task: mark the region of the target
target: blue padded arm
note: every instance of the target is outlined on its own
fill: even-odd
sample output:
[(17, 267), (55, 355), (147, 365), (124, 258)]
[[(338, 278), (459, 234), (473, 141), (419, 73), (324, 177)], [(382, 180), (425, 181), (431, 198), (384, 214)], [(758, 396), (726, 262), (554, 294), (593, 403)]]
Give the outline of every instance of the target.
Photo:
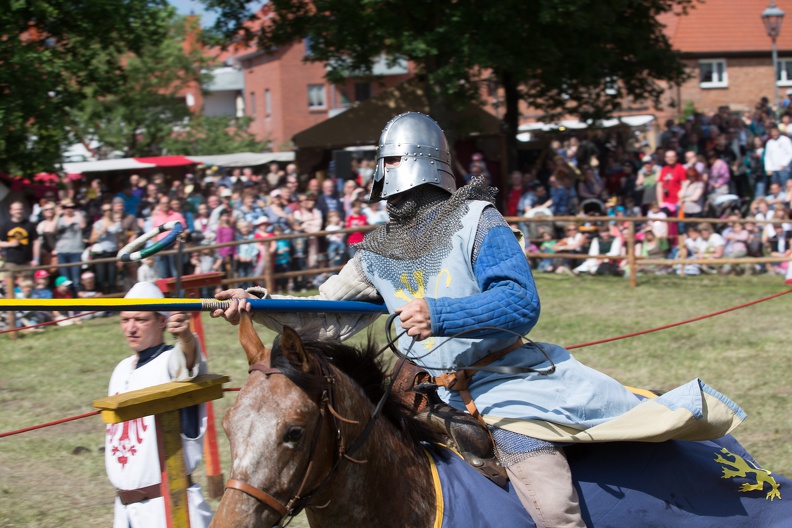
[[(536, 325), (540, 314), (540, 302), (529, 264), (513, 232), (505, 224), (490, 228), (484, 237), (473, 268), (481, 293), (466, 297), (426, 299), (430, 312), (433, 336), (450, 336), (460, 331), (486, 326), (493, 326), (514, 331), (525, 335)], [(471, 338), (496, 337), (505, 337), (509, 335), (486, 330), (464, 335)]]

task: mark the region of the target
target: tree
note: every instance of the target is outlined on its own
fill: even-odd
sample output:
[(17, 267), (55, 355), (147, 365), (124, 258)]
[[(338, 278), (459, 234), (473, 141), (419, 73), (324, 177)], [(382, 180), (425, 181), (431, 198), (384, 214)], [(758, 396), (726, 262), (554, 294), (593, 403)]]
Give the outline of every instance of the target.
[(100, 97), (89, 97), (75, 114), (75, 120), (80, 123), (79, 129), (83, 134), (93, 136), (107, 149), (121, 152), (127, 157), (160, 155), (174, 131), (186, 126), (192, 115), (181, 93), (190, 87), (197, 91), (206, 77), (204, 71), (211, 61), (201, 47), (191, 45), (201, 31), (195, 18), (174, 17), (172, 13), (164, 13), (167, 30), (165, 38), (155, 42), (144, 42), (136, 53), (125, 57), (123, 68), (125, 74), (121, 83), (113, 92)]
[(267, 142), (257, 140), (254, 134), (248, 130), (249, 125), (252, 118), (248, 117), (239, 118), (195, 116), (183, 128), (170, 136), (163, 143), (164, 150), (170, 154), (189, 155), (223, 154), (241, 152), (262, 152), (268, 147)]
[(74, 124), (70, 113), (90, 97), (99, 98), (117, 89), (124, 76), (120, 61), (125, 53), (138, 51), (143, 43), (156, 43), (164, 37), (166, 27), (162, 15), (163, 11), (172, 12), (165, 0), (48, 0), (50, 1), (4, 1), (0, 14), (0, 155), (0, 172), (27, 175), (52, 169), (60, 159), (61, 150)]
[(479, 99), (482, 83), (495, 79), (504, 90), (506, 106), (505, 125), (510, 143), (510, 162), (516, 158), (516, 139), (520, 100), (552, 117), (559, 114), (577, 115), (583, 118), (602, 118), (619, 109), (625, 96), (658, 104), (664, 82), (678, 82), (685, 77), (680, 55), (672, 49), (657, 16), (672, 10), (683, 11), (696, 0), (532, 0), (416, 0), (406, 4), (397, 0), (271, 0), (257, 17), (248, 12), (245, 0), (203, 0), (207, 6), (220, 12), (215, 29), (228, 38), (256, 38), (262, 50), (311, 37), (311, 60), (329, 63), (328, 76), (331, 80), (349, 70), (370, 72), (374, 59), (381, 53), (410, 60), (418, 67), (420, 77), (426, 82), (431, 113), (453, 137), (452, 109), (461, 102)]

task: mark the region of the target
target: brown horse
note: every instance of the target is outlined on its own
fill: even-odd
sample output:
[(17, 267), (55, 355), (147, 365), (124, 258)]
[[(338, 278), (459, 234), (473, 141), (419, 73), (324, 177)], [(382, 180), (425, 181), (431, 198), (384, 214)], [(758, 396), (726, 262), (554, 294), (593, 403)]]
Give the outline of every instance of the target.
[(263, 345), (247, 314), (243, 314), (239, 330), (240, 339), (251, 366), (250, 375), (223, 421), (231, 445), (232, 461), (231, 478), (211, 527), (271, 527), (303, 506), (312, 527), (356, 526), (429, 527), (434, 524), (436, 499), (428, 460), (419, 441), (432, 435), (403, 412), (396, 401), (387, 400), (380, 418), (369, 423), (377, 402), (384, 393), (384, 378), (382, 366), (372, 345), (360, 350), (339, 344), (303, 343), (294, 331), (287, 327), (271, 351)]
[[(534, 526), (519, 501), (478, 474), (454, 454), (447, 465), (431, 466), (420, 441), (432, 439), (431, 431), (390, 397), (384, 399), (385, 376), (375, 346), (357, 349), (340, 344), (304, 342), (288, 327), (271, 351), (263, 346), (248, 315), (243, 313), (239, 334), (250, 365), (250, 375), (223, 423), (233, 451), (231, 476), (212, 527), (271, 527), (304, 509), (312, 527), (431, 527), (441, 520), (444, 526)], [(761, 468), (732, 436), (710, 441), (669, 441), (657, 443), (620, 442), (572, 446), (566, 450), (588, 526), (695, 526), (699, 527), (788, 526), (792, 513), (792, 502), (776, 500), (784, 489), (792, 489), (791, 481)], [(465, 471), (444, 474), (455, 483), (436, 495), (432, 471), (451, 469), (455, 466)], [(498, 496), (486, 499), (487, 488), (496, 490)], [(515, 511), (520, 520), (505, 520)], [(436, 508), (445, 505), (440, 519)], [(386, 402), (379, 414), (377, 402)]]

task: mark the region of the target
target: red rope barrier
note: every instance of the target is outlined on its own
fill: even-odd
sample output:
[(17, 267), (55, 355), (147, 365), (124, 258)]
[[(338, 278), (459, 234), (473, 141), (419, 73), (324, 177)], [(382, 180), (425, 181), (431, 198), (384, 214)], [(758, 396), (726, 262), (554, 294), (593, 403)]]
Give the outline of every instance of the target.
[(708, 314), (685, 320), (649, 329), (626, 334), (620, 336), (564, 347), (569, 350), (586, 347), (610, 342), (642, 335), (686, 324), (709, 318), (740, 309), (785, 295), (792, 292), (792, 289), (782, 292), (736, 306)]
[[(662, 326), (609, 338), (589, 342), (565, 347), (569, 350), (591, 346), (642, 335), (698, 321), (747, 307), (791, 293), (792, 289), (775, 294), (726, 309)], [(55, 425), (99, 414), (101, 411), (94, 411), (84, 414), (70, 417), (17, 430), (0, 433), (1, 438)], [(223, 392), (236, 392), (241, 390), (241, 387), (232, 387), (228, 388), (223, 388)]]
[(17, 332), (38, 327), (56, 324), (60, 322), (81, 317), (83, 317), (97, 313), (99, 313), (95, 311), (90, 312), (84, 312), (77, 315), (67, 317), (52, 321), (49, 321), (32, 325), (14, 328), (0, 331), (0, 335), (7, 333), (13, 332)]
[(0, 433), (0, 438), (2, 438), (34, 430), (56, 425), (92, 416), (97, 415), (102, 411), (94, 411), (74, 416), (32, 426), (25, 428)]

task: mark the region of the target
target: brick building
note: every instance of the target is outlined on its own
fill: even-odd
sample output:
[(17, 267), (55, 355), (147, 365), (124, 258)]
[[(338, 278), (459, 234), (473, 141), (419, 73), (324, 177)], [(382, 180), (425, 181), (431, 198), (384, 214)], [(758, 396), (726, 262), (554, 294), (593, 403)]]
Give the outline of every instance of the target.
[[(675, 117), (692, 104), (696, 110), (705, 113), (714, 113), (721, 105), (727, 105), (734, 111), (747, 111), (752, 109), (761, 96), (767, 96), (773, 104), (774, 94), (774, 81), (771, 51), (772, 44), (759, 15), (770, 3), (754, 0), (722, 0), (698, 3), (683, 16), (665, 15), (660, 19), (666, 26), (665, 31), (675, 49), (683, 53), (690, 78), (680, 86), (670, 86), (664, 99), (664, 106), (660, 118)], [(779, 69), (774, 78), (779, 88), (779, 97), (782, 101), (787, 89), (792, 89), (792, 27), (788, 20), (777, 38)], [(776, 5), (792, 18), (792, 0), (777, 0)]]
[(372, 77), (364, 77), (351, 73), (343, 83), (331, 84), (325, 79), (326, 67), (323, 63), (303, 61), (310, 52), (310, 43), (306, 40), (268, 52), (256, 49), (241, 54), (237, 57), (244, 73), (244, 92), (245, 114), (254, 118), (251, 128), (258, 138), (271, 140), (273, 150), (290, 150), (293, 135), (337, 114), (355, 104), (366, 100), (411, 77), (412, 73), (406, 62), (390, 65), (382, 58), (374, 65)]

